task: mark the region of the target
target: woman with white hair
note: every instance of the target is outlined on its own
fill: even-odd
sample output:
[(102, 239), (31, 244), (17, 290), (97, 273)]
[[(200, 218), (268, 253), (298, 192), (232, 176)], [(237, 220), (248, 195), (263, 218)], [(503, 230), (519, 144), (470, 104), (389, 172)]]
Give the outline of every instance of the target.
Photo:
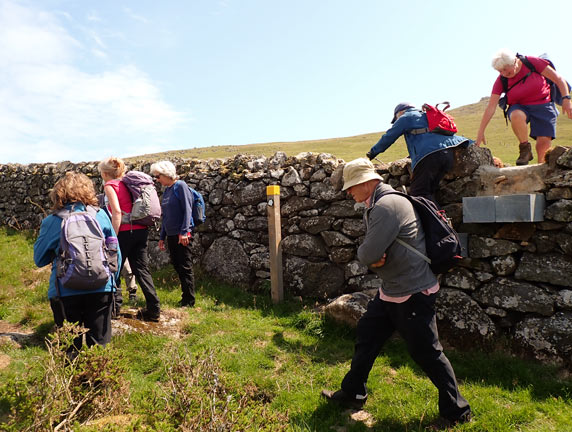
[(161, 161), (151, 165), (150, 172), (164, 188), (161, 202), (162, 218), (159, 246), (160, 250), (165, 250), (165, 239), (169, 250), (170, 259), (180, 279), (182, 291), (182, 298), (178, 306), (185, 307), (193, 307), (195, 303), (194, 279), (192, 263), (192, 253), (190, 243), (192, 236), (193, 223), (192, 216), (193, 196), (187, 184), (178, 177), (175, 166), (169, 161)]
[[(516, 161), (516, 165), (526, 165), (534, 158), (528, 136), (536, 140), (536, 149), (539, 163), (544, 163), (545, 155), (551, 144), (551, 140), (556, 138), (556, 121), (558, 112), (551, 98), (550, 86), (546, 79), (553, 81), (558, 88), (562, 96), (562, 110), (572, 119), (572, 107), (568, 85), (562, 76), (557, 73), (547, 60), (537, 57), (516, 55), (508, 50), (501, 50), (493, 57), (492, 66), (500, 73), (493, 86), (491, 96), (482, 118), (476, 141), (477, 145), (486, 144), (485, 130), (493, 115), (504, 92), (508, 109), (505, 114), (510, 121), (512, 129), (519, 142), (519, 156)], [(528, 131), (527, 123), (530, 123), (530, 135)]]

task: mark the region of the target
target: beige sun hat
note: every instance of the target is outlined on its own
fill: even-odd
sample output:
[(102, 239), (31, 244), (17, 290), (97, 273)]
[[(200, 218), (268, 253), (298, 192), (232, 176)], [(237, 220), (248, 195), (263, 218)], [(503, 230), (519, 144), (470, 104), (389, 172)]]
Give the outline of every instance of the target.
[(365, 158), (359, 158), (349, 162), (344, 166), (343, 175), (344, 185), (342, 189), (344, 191), (351, 187), (374, 179), (383, 180), (381, 176), (376, 172), (374, 166), (371, 161)]

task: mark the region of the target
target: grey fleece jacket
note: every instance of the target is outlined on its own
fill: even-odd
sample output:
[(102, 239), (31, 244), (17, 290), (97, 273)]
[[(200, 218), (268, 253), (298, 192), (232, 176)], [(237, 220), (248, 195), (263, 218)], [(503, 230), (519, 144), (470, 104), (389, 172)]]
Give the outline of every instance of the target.
[[(370, 207), (364, 212), (364, 221), (366, 228), (365, 237), (357, 252), (358, 259), (362, 264), (366, 265), (383, 280), (382, 290), (385, 295), (392, 297), (399, 297), (416, 293), (432, 287), (438, 282), (426, 261), (394, 240), (398, 237), (425, 255), (425, 236), (419, 219), (412, 205), (406, 198), (393, 194), (378, 198), (382, 191), (394, 189), (380, 182), (372, 196)], [(377, 269), (369, 266), (380, 260), (387, 253), (385, 264)]]

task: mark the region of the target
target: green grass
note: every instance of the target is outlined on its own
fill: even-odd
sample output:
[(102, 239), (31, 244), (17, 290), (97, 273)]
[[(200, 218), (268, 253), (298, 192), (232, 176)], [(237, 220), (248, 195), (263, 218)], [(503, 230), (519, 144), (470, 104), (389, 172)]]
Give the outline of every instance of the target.
[[(247, 154), (271, 156), (277, 151), (283, 151), (290, 156), (294, 156), (302, 152), (330, 153), (347, 161), (360, 157), (364, 157), (366, 152), (378, 141), (382, 133), (381, 131), (348, 137), (292, 142), (277, 142), (236, 146), (219, 146), (170, 151), (134, 157), (129, 159), (150, 161), (173, 158), (195, 158), (199, 159), (231, 157), (237, 154)], [(509, 125), (507, 127), (501, 111), (498, 108), (486, 131), (487, 144), (494, 156), (498, 157), (506, 163), (513, 165), (518, 155), (518, 144)], [(460, 134), (469, 138), (475, 139), (483, 112), (487, 103), (487, 99), (449, 111), (455, 119)], [(572, 146), (572, 120), (560, 114), (557, 121), (557, 139), (553, 145)], [(384, 153), (377, 157), (385, 162), (390, 162), (407, 156), (407, 151), (404, 140), (401, 138)]]
[[(438, 416), (436, 389), (409, 357), (402, 342), (397, 339), (390, 342), (374, 366), (369, 381), (370, 397), (365, 407), (373, 426), (352, 420), (348, 412), (326, 403), (318, 397), (322, 388), (336, 389), (349, 367), (353, 350), (354, 331), (313, 312), (314, 304), (302, 304), (288, 299), (280, 305), (273, 305), (267, 295), (249, 293), (198, 275), (197, 280), (197, 307), (189, 310), (181, 339), (153, 335), (128, 333), (114, 337), (108, 349), (127, 368), (123, 377), (129, 388), (129, 397), (122, 401), (120, 411), (89, 426), (75, 425), (74, 431), (112, 430), (117, 431), (160, 431), (191, 430), (214, 430), (217, 424), (222, 430), (355, 431), (420, 431)], [(558, 369), (500, 354), (446, 350), (459, 380), (462, 393), (470, 402), (475, 414), (475, 422), (453, 429), (459, 431), (566, 431), (572, 423), (572, 381)], [(29, 286), (29, 274), (34, 270), (31, 258), (32, 238), (9, 230), (0, 230), (0, 255), (14, 261), (0, 280), (10, 312), (1, 318), (34, 329), (45, 328), (52, 317), (45, 295), (48, 273), (41, 272), (34, 286)], [(41, 384), (49, 354), (40, 342), (19, 347), (0, 342), (0, 353), (11, 358), (10, 366), (0, 370), (0, 430), (22, 430), (8, 422), (8, 412), (22, 407), (25, 399), (14, 400), (14, 390), (27, 381)], [(179, 286), (172, 270), (166, 269), (154, 274), (163, 307), (174, 307), (179, 295)]]

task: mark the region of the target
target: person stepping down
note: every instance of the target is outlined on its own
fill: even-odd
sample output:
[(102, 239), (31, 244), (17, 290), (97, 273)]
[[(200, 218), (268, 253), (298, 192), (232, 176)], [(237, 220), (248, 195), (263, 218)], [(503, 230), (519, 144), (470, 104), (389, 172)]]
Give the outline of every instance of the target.
[(499, 74), (494, 83), (489, 101), (483, 114), (476, 139), (476, 145), (486, 144), (485, 130), (499, 105), (503, 111), (505, 120), (510, 123), (513, 132), (519, 143), (519, 155), (515, 165), (527, 165), (533, 158), (532, 150), (529, 137), (537, 141), (535, 146), (538, 158), (538, 163), (544, 163), (546, 152), (550, 149), (552, 140), (556, 138), (556, 124), (559, 113), (555, 103), (561, 103), (562, 113), (572, 120), (572, 105), (569, 84), (554, 68), (552, 63), (546, 58), (527, 56), (513, 53), (507, 50), (501, 50), (495, 54), (492, 60), (492, 66)]

